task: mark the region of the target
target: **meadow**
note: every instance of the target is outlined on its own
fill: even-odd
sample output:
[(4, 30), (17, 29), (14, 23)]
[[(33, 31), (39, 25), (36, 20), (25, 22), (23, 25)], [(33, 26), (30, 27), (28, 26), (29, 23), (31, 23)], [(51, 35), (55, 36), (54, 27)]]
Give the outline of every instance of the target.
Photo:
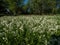
[(44, 14), (44, 16), (40, 16), (36, 15), (37, 16), (32, 15), (30, 16), (6, 16), (0, 17), (0, 45), (56, 45), (54, 44), (58, 45), (57, 41), (56, 42), (51, 42), (54, 40), (51, 40), (52, 36), (53, 35), (57, 37), (59, 37), (59, 38), (59, 39), (55, 38), (57, 39), (55, 40), (59, 40), (60, 43), (60, 38), (59, 35), (60, 37), (60, 15), (49, 16), (45, 16)]

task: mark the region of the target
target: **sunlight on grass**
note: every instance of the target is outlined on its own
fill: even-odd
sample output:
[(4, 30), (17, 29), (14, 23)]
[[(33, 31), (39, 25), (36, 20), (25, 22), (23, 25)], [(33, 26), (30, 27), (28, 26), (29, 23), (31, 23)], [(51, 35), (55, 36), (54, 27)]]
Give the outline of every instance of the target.
[(37, 16), (39, 15), (35, 16), (34, 15), (32, 16), (5, 16), (0, 18), (0, 45), (47, 45), (49, 42), (51, 35), (55, 35), (53, 34), (57, 35), (60, 35), (60, 16)]

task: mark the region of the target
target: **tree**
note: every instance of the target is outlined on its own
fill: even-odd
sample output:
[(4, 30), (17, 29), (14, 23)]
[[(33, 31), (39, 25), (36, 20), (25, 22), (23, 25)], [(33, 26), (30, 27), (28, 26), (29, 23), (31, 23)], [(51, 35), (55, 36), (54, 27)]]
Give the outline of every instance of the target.
[(29, 0), (29, 6), (31, 13), (35, 14), (39, 14), (50, 13), (48, 12), (52, 13), (50, 12), (55, 13), (56, 11), (56, 0)]
[(16, 15), (17, 3), (16, 5), (17, 0), (4, 0), (9, 4), (8, 7), (14, 14), (15, 15)]
[(45, 6), (45, 0), (33, 0), (31, 1), (32, 0), (29, 1), (30, 7), (30, 9), (31, 13), (36, 14), (43, 14)]
[(0, 0), (0, 15), (3, 14), (7, 14), (8, 13), (7, 9), (7, 5), (8, 5), (4, 0)]
[(52, 14), (56, 13), (56, 9), (57, 11), (56, 6), (56, 0), (48, 0), (48, 4), (50, 8), (51, 6), (52, 10)]
[[(23, 1), (19, 0), (17, 3), (18, 7), (17, 5), (18, 9), (17, 7), (17, 14), (28, 14), (29, 12), (28, 11), (29, 7), (28, 4), (24, 4), (24, 1), (26, 0), (21, 0)], [(27, 3), (28, 3), (28, 2), (27, 1)]]

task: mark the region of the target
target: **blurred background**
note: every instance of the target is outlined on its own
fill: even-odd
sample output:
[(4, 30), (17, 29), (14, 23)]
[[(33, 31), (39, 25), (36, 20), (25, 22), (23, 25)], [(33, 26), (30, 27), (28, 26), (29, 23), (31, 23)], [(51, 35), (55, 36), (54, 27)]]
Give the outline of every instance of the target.
[(31, 14), (38, 15), (43, 15), (47, 14), (45, 15), (52, 14), (60, 14), (60, 0), (0, 0), (0, 16), (5, 15), (22, 15), (20, 14), (27, 15)]

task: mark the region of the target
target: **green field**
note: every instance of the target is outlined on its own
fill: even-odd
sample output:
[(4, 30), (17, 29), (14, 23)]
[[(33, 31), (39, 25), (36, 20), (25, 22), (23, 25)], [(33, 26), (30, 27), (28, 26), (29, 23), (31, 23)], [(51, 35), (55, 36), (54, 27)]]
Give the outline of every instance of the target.
[[(56, 15), (52, 16), (41, 16), (35, 15), (37, 16), (32, 15), (30, 16), (6, 16), (0, 17), (0, 45), (53, 45), (55, 44), (52, 44), (56, 42), (50, 43), (51, 37), (53, 35), (60, 36), (60, 16), (58, 15), (54, 16)], [(57, 41), (56, 44), (57, 45)], [(60, 38), (59, 37), (59, 39), (60, 39)]]

